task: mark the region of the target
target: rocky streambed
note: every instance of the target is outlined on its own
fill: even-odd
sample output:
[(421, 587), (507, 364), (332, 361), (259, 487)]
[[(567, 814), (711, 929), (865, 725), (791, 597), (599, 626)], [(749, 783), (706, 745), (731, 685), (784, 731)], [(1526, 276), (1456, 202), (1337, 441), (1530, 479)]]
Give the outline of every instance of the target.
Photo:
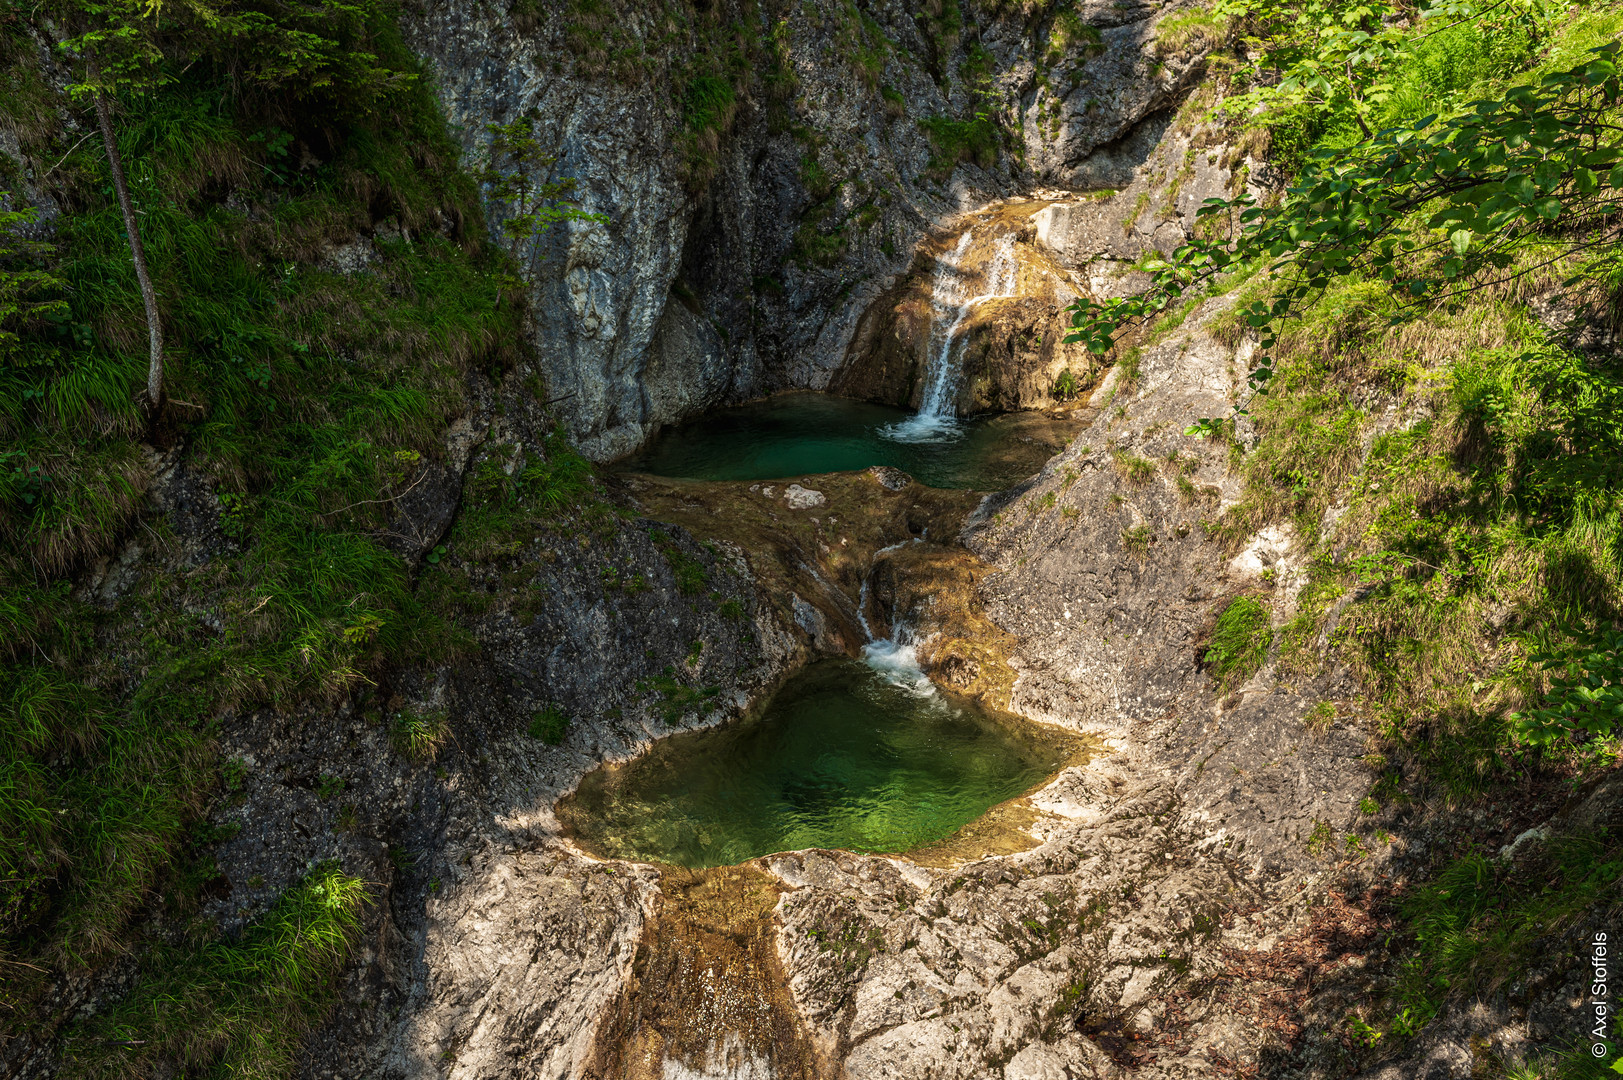
[[(1176, 337), (1145, 351), (1134, 386), (1105, 381), (1073, 419), (1077, 434), (1030, 482), (996, 496), (929, 488), (886, 469), (766, 482), (698, 482), (625, 473), (613, 481), (628, 506), (646, 517), (581, 543), (566, 562), (516, 556), (541, 573), (513, 598), (531, 606), (521, 621), (493, 613), (483, 630), (498, 664), (413, 689), (481, 719), (447, 779), (417, 774), (412, 804), (393, 796), (423, 845), (404, 866), (374, 856), (391, 894), (373, 915), (373, 943), (338, 1013), (312, 1045), (304, 1067), (309, 1076), (886, 1076), (1023, 1077), (1205, 1076), (1260, 1056), (1277, 1038), (1245, 1012), (1268, 982), (1235, 959), (1271, 953), (1311, 933), (1332, 871), (1306, 844), (1319, 825), (1345, 833), (1370, 780), (1351, 727), (1309, 728), (1303, 713), (1338, 687), (1280, 688), (1264, 673), (1220, 700), (1199, 668), (1200, 640), (1217, 599), (1250, 588), (1292, 588), (1289, 554), (1260, 543), (1233, 559), (1197, 526), (1233, 490), (1224, 449), (1181, 434), (1191, 420), (1221, 407), (1231, 379), (1231, 352), (1205, 332), (1203, 311)], [(569, 838), (552, 806), (600, 761), (629, 760), (660, 735), (747, 714), (809, 657), (850, 655), (900, 621), (912, 626), (922, 662), (943, 686), (1109, 749), (1079, 756), (1048, 783), (941, 842), (905, 856), (807, 849), (699, 872), (592, 855)], [(575, 719), (556, 749), (512, 730), (501, 680), (579, 689), (558, 701)], [(1185, 464), (1140, 483), (1124, 482), (1112, 454), (1166, 461), (1175, 449)], [(606, 567), (648, 575), (648, 592), (604, 589)], [(704, 568), (706, 593), (681, 592), (684, 559)], [(1176, 477), (1189, 477), (1203, 494), (1190, 501)], [(251, 787), (245, 816), (261, 812)]]

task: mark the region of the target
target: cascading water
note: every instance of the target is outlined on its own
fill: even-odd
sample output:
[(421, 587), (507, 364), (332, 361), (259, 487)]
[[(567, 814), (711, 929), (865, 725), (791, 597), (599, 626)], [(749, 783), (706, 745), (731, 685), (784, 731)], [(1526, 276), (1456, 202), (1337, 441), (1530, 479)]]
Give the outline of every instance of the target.
[[(898, 620), (893, 624), (891, 635), (886, 638), (876, 638), (866, 615), (870, 592), (871, 568), (869, 575), (864, 577), (859, 597), (858, 619), (868, 640), (861, 651), (864, 662), (887, 683), (918, 697), (931, 697), (936, 695), (934, 684), (924, 672), (917, 656), (917, 644), (911, 627)], [(875, 552), (874, 561), (909, 544), (922, 542), (925, 538), (920, 536), (882, 548)]]
[(1011, 234), (997, 239), (994, 255), (986, 271), (985, 292), (966, 298), (968, 276), (962, 264), (973, 240), (973, 229), (964, 231), (950, 258), (938, 259), (932, 282), (932, 329), (924, 387), (918, 412), (908, 420), (881, 429), (885, 437), (902, 442), (926, 442), (957, 438), (962, 434), (955, 408), (960, 376), (958, 333), (977, 305), (987, 300), (1013, 296), (1018, 282), (1018, 265), (1014, 253), (1015, 237)]

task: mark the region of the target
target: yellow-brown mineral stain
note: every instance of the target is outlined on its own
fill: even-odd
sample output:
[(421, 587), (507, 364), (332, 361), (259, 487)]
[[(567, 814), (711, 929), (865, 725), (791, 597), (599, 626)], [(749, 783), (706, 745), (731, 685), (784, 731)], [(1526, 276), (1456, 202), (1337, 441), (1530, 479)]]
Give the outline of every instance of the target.
[(781, 890), (776, 880), (751, 864), (696, 871), (664, 867), (660, 908), (642, 937), (628, 985), (599, 1028), (594, 1058), (585, 1075), (593, 1080), (663, 1080), (668, 1061), (699, 1071), (741, 1071), (750, 1058), (780, 1080), (819, 1080), (829, 1074), (798, 1025), (787, 982), (777, 955), (774, 910)]

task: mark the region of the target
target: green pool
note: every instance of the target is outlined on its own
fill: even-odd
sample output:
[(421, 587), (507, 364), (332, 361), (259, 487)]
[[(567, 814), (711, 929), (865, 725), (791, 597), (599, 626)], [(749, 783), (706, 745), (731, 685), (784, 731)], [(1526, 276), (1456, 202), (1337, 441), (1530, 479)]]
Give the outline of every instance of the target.
[(923, 418), (906, 410), (807, 391), (782, 395), (747, 405), (717, 410), (660, 434), (645, 450), (616, 464), (620, 469), (698, 480), (741, 481), (776, 479), (889, 465), (901, 469), (928, 486), (991, 491), (1011, 486), (1038, 471), (1069, 437), (1068, 426), (1042, 414), (1009, 414), (983, 419)]
[(760, 716), (718, 728), (672, 736), (632, 763), (595, 770), (558, 809), (566, 826), (589, 847), (605, 855), (697, 867), (729, 865), (773, 852), (811, 847), (840, 848), (868, 852), (901, 852), (945, 838), (998, 803), (1027, 791), (1063, 766), (1065, 751), (1056, 743), (1044, 744), (934, 690), (905, 653), (875, 656), (873, 666), (847, 660), (821, 661), (789, 679)]

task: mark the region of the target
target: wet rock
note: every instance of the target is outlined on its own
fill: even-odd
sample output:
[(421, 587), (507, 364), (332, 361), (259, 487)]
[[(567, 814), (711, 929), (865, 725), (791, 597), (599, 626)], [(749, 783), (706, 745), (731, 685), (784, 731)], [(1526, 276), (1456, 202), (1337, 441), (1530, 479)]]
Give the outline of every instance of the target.
[[(1233, 564), (1197, 525), (1208, 501), (1239, 490), (1223, 449), (1182, 434), (1195, 417), (1222, 414), (1231, 385), (1233, 353), (1203, 330), (1222, 304), (1210, 304), (1168, 341), (1144, 352), (1135, 384), (1109, 380), (1094, 394), (1095, 418), (1031, 483), (988, 502), (967, 531), (969, 596), (933, 615), (929, 574), (905, 548), (891, 556), (893, 581), (876, 573), (874, 591), (928, 634), (952, 638), (932, 620), (984, 604), (994, 630), (966, 633), (963, 640), (1008, 640), (996, 668), (1012, 673), (1006, 701), (1016, 713), (1108, 739), (1114, 751), (1069, 768), (1028, 802), (1035, 811), (1022, 826), (1038, 844), (1000, 857), (939, 864), (808, 853), (764, 860), (788, 888), (780, 907), (780, 949), (801, 1015), (852, 1076), (1206, 1077), (1217, 1060), (1257, 1061), (1268, 1032), (1217, 1013), (1171, 1015), (1168, 1005), (1229, 965), (1233, 949), (1266, 952), (1302, 925), (1330, 870), (1308, 843), (1319, 827), (1336, 836), (1350, 828), (1370, 779), (1359, 738), (1344, 730), (1312, 735), (1301, 720), (1321, 686), (1286, 693), (1265, 679), (1233, 701), (1219, 702), (1199, 665), (1201, 638), (1214, 610), (1234, 588), (1258, 588), (1262, 553), (1276, 572), (1289, 572), (1296, 557), (1285, 535), (1260, 539), (1257, 564)], [(976, 656), (944, 648), (934, 658), (936, 677), (952, 682)], [(1181, 463), (1174, 472), (1123, 471), (1120, 455)], [(1213, 493), (1190, 500), (1177, 476)], [(1246, 921), (1225, 919), (1238, 906), (1252, 913)]]
[[(1081, 294), (1070, 273), (1033, 241), (1032, 220), (1049, 202), (1038, 200), (1012, 200), (962, 218), (944, 238), (922, 246), (908, 275), (881, 295), (863, 314), (831, 390), (844, 394), (918, 409), (931, 371), (945, 360), (958, 372), (951, 405), (959, 416), (991, 411), (1045, 408), (1055, 403), (1054, 388), (1062, 372), (1070, 372), (1068, 393), (1079, 393), (1093, 383), (1099, 367), (1084, 347), (1063, 342), (1069, 324), (1063, 310)], [(1015, 264), (1009, 296), (985, 297), (990, 270), (1006, 244)], [(960, 289), (976, 302), (963, 312), (940, 294), (944, 262), (954, 276), (968, 280)], [(964, 230), (972, 231), (971, 243), (958, 248)]]
[[(649, 63), (610, 77), (570, 37), (596, 15), (558, 6), (408, 5), (402, 19), (407, 42), (424, 57), (465, 155), (478, 160), (490, 141), (486, 125), (535, 116), (549, 161), (536, 181), (570, 178), (580, 207), (607, 219), (566, 221), (515, 250), (535, 318), (534, 354), (574, 438), (589, 458), (607, 460), (632, 452), (654, 431), (716, 404), (789, 388), (825, 389), (845, 356), (861, 316), (907, 268), (918, 240), (968, 209), (1019, 193), (1033, 182), (1091, 185), (1114, 176), (1150, 135), (1139, 132), (1146, 119), (1166, 110), (1200, 70), (1199, 49), (1158, 56), (1153, 47), (1155, 21), (1171, 4), (1089, 5), (1101, 39), (1065, 41), (1047, 63), (1064, 77), (1034, 94), (1035, 55), (1051, 48), (1048, 20), (966, 7), (964, 32), (946, 40), (926, 37), (910, 6), (885, 0), (866, 6), (862, 34), (883, 34), (883, 69), (873, 78), (853, 59), (846, 21), (817, 5), (788, 5), (778, 22), (783, 70), (796, 86), (787, 103), (752, 86), (739, 92), (736, 113), (725, 130), (700, 136), (716, 144), (704, 163), (693, 162), (682, 107), (699, 34), (674, 33), (639, 7), (615, 0), (595, 10)], [(1021, 113), (1029, 170), (1012, 154), (984, 163), (944, 164), (919, 120), (962, 117), (987, 106), (956, 73), (973, 45), (991, 59), (990, 88), (1008, 115)], [(744, 24), (760, 16), (746, 5), (718, 0), (719, 20)], [(1046, 309), (1004, 320), (1021, 335), (1046, 318)], [(494, 236), (510, 209), (488, 207)], [(1007, 392), (993, 405), (1025, 407)], [(793, 136), (795, 131), (816, 132), (811, 144)]]

